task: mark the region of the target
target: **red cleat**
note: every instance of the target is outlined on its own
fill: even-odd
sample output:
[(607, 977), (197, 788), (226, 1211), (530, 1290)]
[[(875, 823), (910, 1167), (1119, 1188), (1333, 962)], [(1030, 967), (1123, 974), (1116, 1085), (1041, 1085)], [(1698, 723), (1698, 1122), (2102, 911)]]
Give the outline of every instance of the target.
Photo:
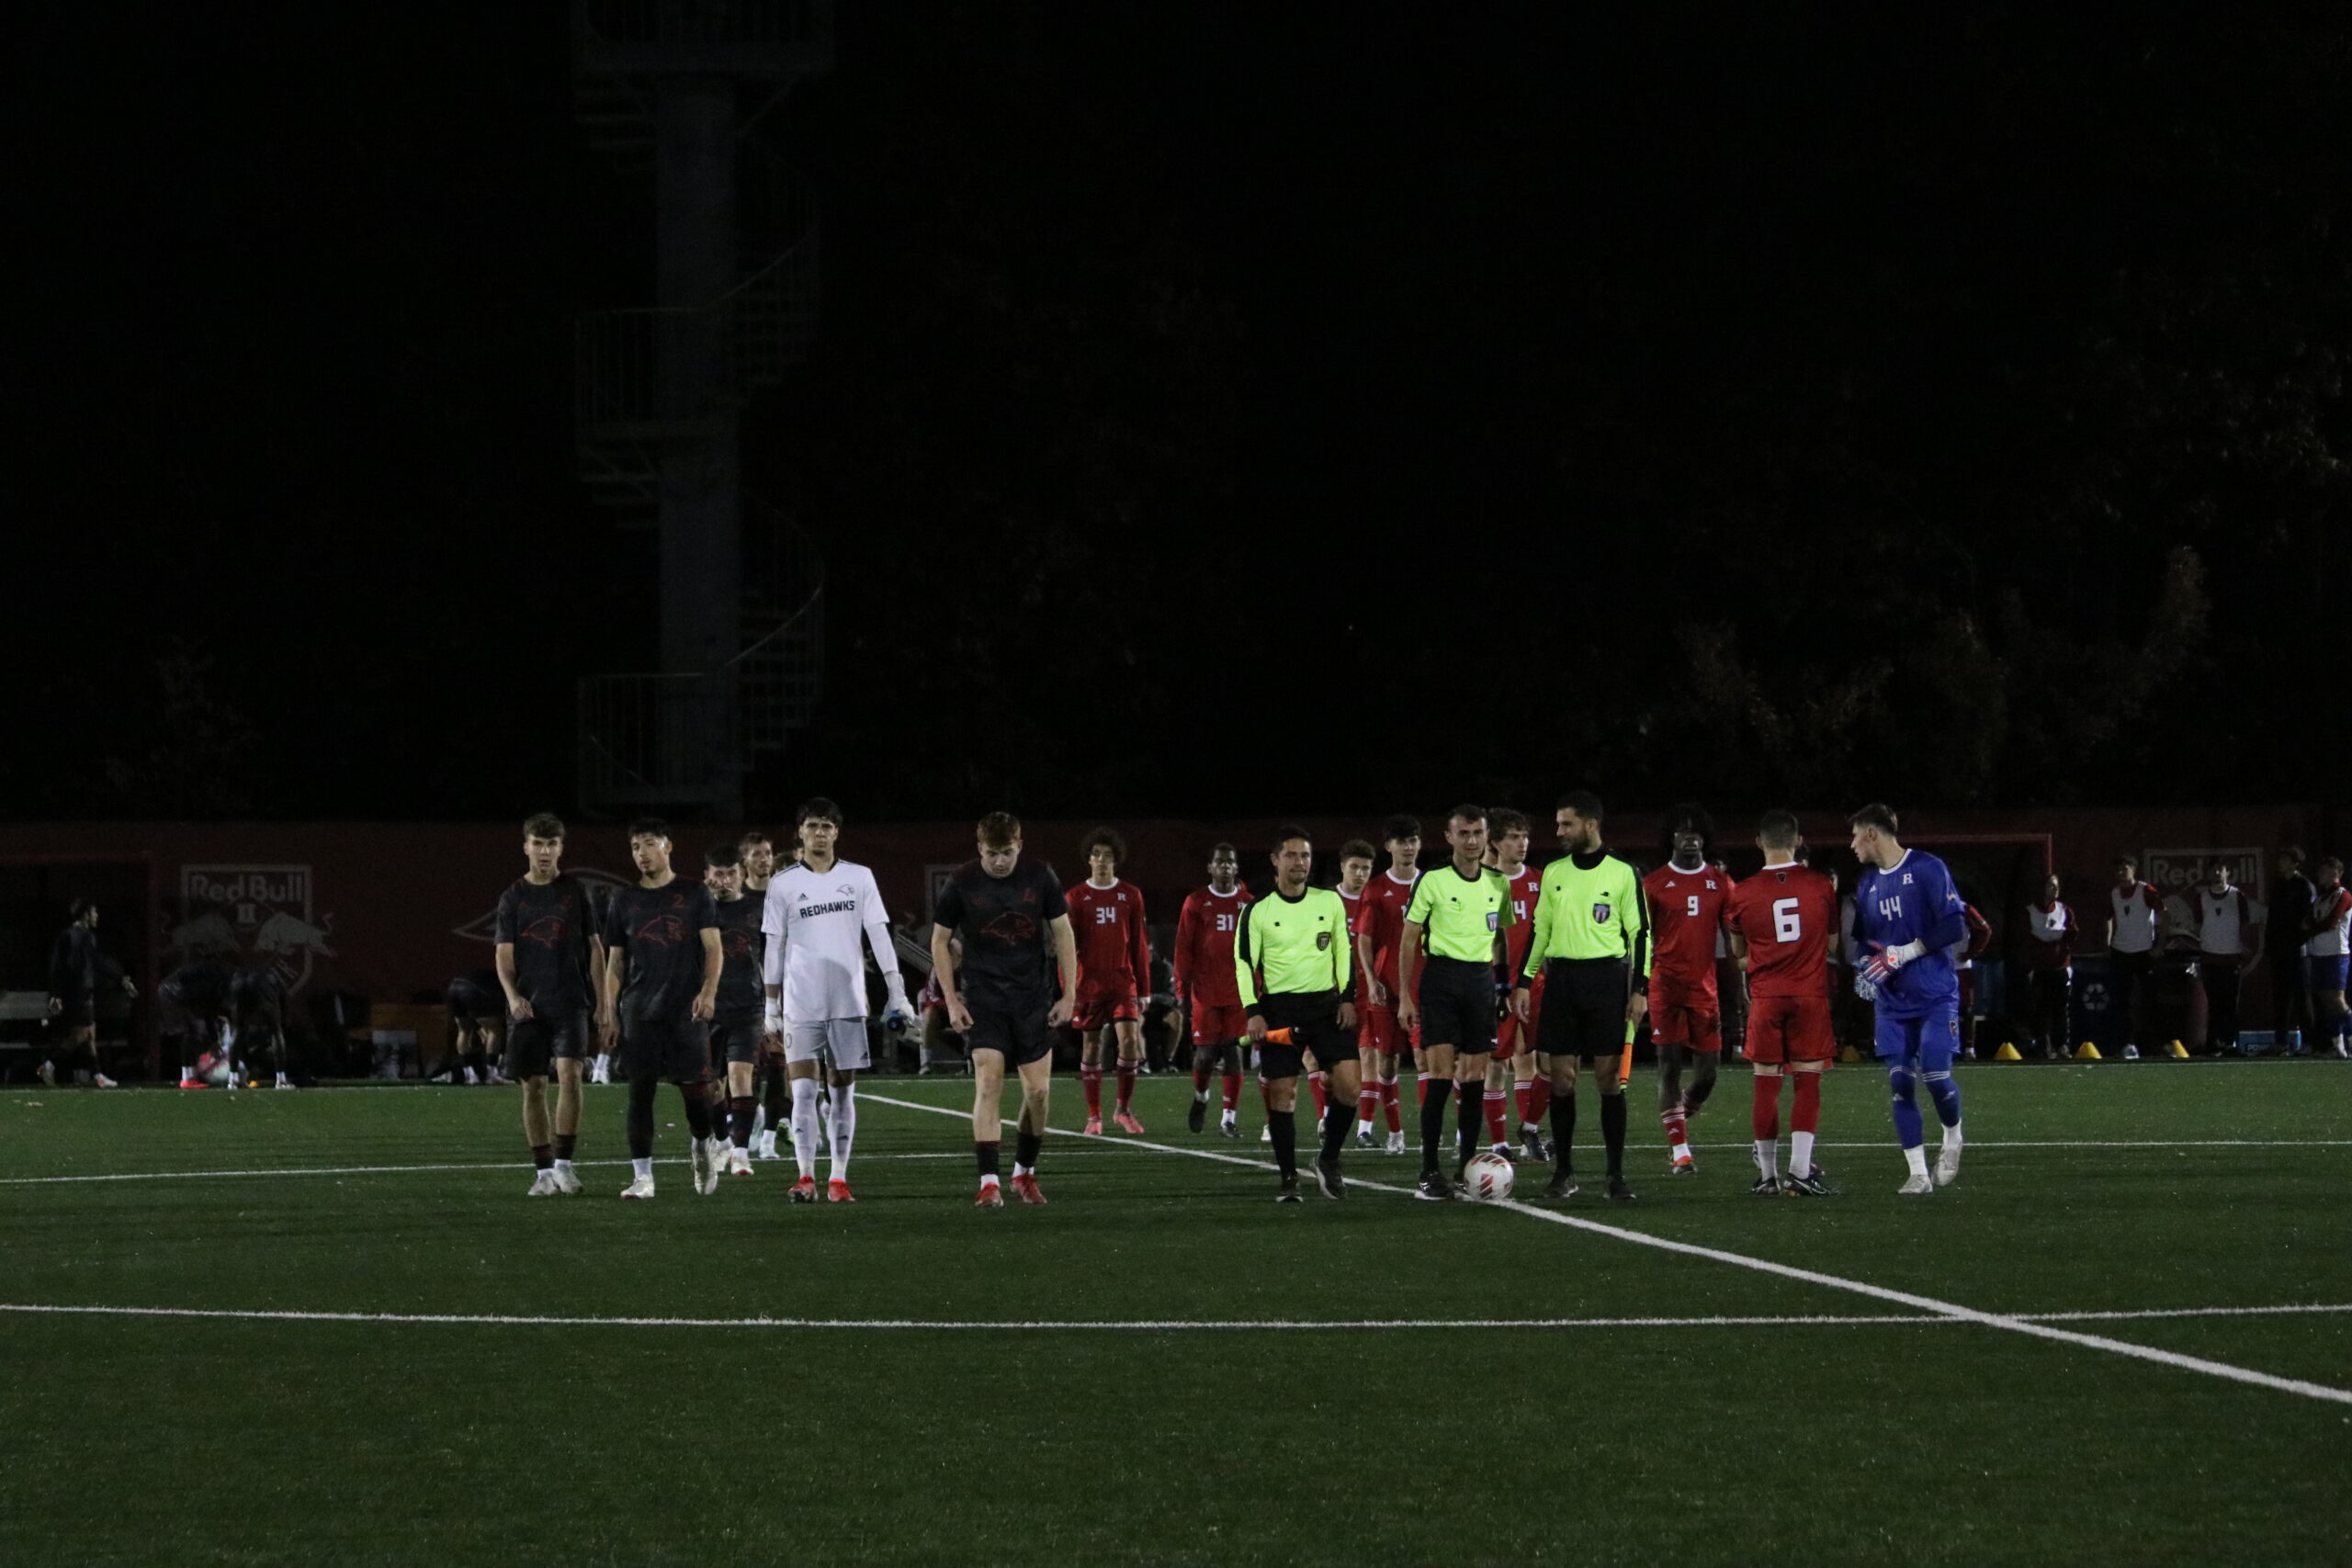
[(1114, 1122), (1123, 1131), (1131, 1134), (1141, 1135), (1146, 1130), (1143, 1124), (1127, 1109), (1121, 1109), (1115, 1113)]
[(789, 1190), (790, 1200), (797, 1203), (813, 1203), (818, 1196), (814, 1177), (804, 1175), (797, 1179)]
[(986, 1210), (1003, 1209), (1004, 1203), (1000, 1185), (995, 1182), (985, 1182), (980, 1188), (975, 1202), (976, 1207)]
[(829, 1201), (838, 1203), (854, 1202), (855, 1199), (847, 1181), (839, 1178), (833, 1178), (828, 1181), (827, 1197)]
[(1100, 1116), (1091, 1116), (1087, 1119), (1082, 1129), (1082, 1136), (1098, 1136), (1102, 1134), (1102, 1123)]
[(1044, 1206), (1047, 1201), (1039, 1187), (1034, 1175), (1016, 1175), (1012, 1179), (1012, 1190), (1024, 1204), (1031, 1206)]

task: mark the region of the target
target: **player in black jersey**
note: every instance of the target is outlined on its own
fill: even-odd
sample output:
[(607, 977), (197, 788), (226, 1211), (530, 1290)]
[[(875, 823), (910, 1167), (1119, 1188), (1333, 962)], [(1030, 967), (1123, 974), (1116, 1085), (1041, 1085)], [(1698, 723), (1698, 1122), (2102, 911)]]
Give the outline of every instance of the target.
[(630, 824), (630, 852), (640, 875), (638, 884), (615, 890), (604, 911), (602, 932), (608, 953), (600, 1006), (600, 1025), (618, 1034), (629, 1089), (628, 1132), (635, 1177), (622, 1197), (649, 1200), (655, 1195), (652, 1165), (655, 1099), (663, 1078), (679, 1087), (690, 1131), (689, 1161), (697, 1194), (715, 1192), (718, 1175), (711, 1159), (707, 1025), (713, 1015), (724, 960), (714, 903), (707, 887), (678, 877), (671, 864), (672, 842), (665, 822), (649, 817)]
[[(763, 1032), (761, 1056), (755, 1067), (754, 1094), (760, 1103), (754, 1116), (754, 1157), (763, 1160), (780, 1158), (776, 1146), (777, 1131), (786, 1125), (790, 1114), (790, 1092), (783, 1037), (777, 1033)], [(763, 829), (747, 829), (738, 840), (745, 897), (756, 907), (763, 908), (767, 892), (776, 869), (777, 858), (772, 836)]]
[(746, 896), (744, 859), (739, 847), (722, 844), (707, 852), (705, 881), (712, 895), (720, 934), (722, 966), (709, 1037), (712, 1068), (725, 1079), (728, 1113), (721, 1136), (731, 1132), (731, 1144), (716, 1151), (718, 1161), (729, 1175), (752, 1175), (750, 1149), (755, 1111), (754, 1080), (768, 1036), (764, 1020), (763, 902)]
[[(605, 951), (596, 930), (596, 912), (585, 882), (560, 870), (566, 827), (555, 815), (540, 812), (523, 824), (527, 873), (501, 894), (495, 917), (496, 972), (509, 1014), (503, 1073), (522, 1086), (524, 1128), (538, 1171), (529, 1195), (577, 1194), (582, 1188), (574, 1170), (585, 1063), (592, 1047), (591, 1002), (601, 987)], [(546, 1085), (551, 1070), (559, 1087), (551, 1128), (546, 1099)]]

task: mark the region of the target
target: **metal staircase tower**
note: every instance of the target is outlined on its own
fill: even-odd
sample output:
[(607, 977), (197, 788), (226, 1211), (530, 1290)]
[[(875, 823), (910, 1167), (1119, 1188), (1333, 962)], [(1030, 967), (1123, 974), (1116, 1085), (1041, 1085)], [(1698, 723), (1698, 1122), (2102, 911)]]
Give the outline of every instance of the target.
[(593, 148), (650, 177), (655, 233), (652, 305), (585, 313), (576, 323), (575, 443), (581, 474), (594, 501), (658, 533), (658, 670), (584, 677), (579, 686), (579, 787), (582, 810), (601, 816), (649, 809), (729, 819), (741, 818), (744, 778), (757, 756), (778, 750), (811, 718), (822, 680), (824, 571), (815, 546), (742, 483), (740, 423), (746, 403), (798, 363), (815, 332), (820, 256), (813, 199), (760, 131), (786, 93), (833, 62), (831, 0), (572, 0), (574, 111)]

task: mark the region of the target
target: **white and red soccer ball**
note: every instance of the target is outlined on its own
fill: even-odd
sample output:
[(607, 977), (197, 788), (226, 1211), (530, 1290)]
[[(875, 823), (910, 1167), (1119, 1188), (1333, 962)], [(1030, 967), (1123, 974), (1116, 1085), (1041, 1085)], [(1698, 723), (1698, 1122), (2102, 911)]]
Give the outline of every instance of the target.
[(1513, 1165), (1506, 1158), (1490, 1152), (1478, 1155), (1469, 1161), (1464, 1168), (1462, 1184), (1464, 1196), (1476, 1201), (1498, 1202), (1510, 1200), (1514, 1190), (1515, 1173)]

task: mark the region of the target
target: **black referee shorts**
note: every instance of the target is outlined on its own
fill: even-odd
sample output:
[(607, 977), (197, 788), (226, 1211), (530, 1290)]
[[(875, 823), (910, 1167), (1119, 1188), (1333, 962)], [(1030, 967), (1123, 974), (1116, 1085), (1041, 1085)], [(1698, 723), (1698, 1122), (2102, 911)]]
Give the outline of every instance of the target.
[(1339, 1028), (1336, 1012), (1342, 999), (1335, 990), (1314, 993), (1277, 993), (1262, 998), (1252, 1012), (1264, 1019), (1269, 1030), (1291, 1029), (1293, 1041), (1287, 1045), (1268, 1042), (1260, 1046), (1261, 1075), (1270, 1082), (1300, 1077), (1305, 1052), (1312, 1051), (1319, 1066), (1327, 1069), (1338, 1061), (1355, 1059), (1355, 1043), (1351, 1033)]
[(1439, 956), (1427, 957), (1419, 978), (1419, 1038), (1423, 1047), (1450, 1046), (1461, 1053), (1491, 1053), (1495, 1046), (1497, 996), (1493, 965)]
[(1622, 1055), (1625, 1038), (1625, 1011), (1631, 990), (1630, 962), (1622, 958), (1584, 959), (1550, 959), (1544, 967), (1544, 987), (1535, 1050), (1556, 1058), (1566, 1056), (1588, 1061)]

